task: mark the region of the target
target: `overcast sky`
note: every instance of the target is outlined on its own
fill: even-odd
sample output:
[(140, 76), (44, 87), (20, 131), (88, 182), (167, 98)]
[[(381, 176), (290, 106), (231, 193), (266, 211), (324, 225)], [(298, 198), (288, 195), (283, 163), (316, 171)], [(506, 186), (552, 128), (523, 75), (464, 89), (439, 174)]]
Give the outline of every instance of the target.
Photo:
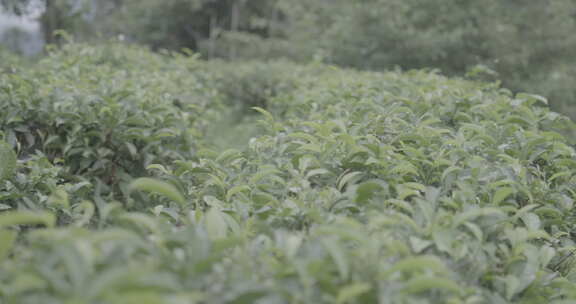
[(0, 7), (0, 44), (5, 43), (3, 40), (4, 33), (11, 28), (16, 27), (29, 34), (22, 38), (17, 47), (23, 53), (29, 55), (37, 54), (41, 51), (43, 46), (42, 37), (39, 24), (33, 16), (15, 16), (4, 13)]
[(34, 19), (27, 17), (23, 16), (23, 17), (12, 16), (0, 11), (0, 31), (4, 31), (7, 27), (17, 26), (25, 30), (30, 31), (34, 31), (38, 30), (38, 23)]

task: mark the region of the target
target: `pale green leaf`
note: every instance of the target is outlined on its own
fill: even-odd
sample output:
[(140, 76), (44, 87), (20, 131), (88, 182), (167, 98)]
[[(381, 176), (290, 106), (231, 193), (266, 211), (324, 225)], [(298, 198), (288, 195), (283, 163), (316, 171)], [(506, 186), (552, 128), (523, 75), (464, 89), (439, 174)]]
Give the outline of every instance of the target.
[(383, 190), (383, 186), (381, 182), (375, 181), (368, 181), (370, 182), (365, 182), (361, 184), (356, 187), (356, 191), (355, 201), (360, 204), (364, 204), (366, 203), (371, 199), (379, 192)]
[(462, 288), (455, 282), (446, 278), (434, 277), (419, 276), (406, 282), (405, 286), (402, 290), (403, 292), (408, 294), (412, 294), (429, 291), (433, 289), (440, 289), (459, 294)]
[(216, 208), (210, 208), (206, 213), (204, 217), (204, 223), (206, 231), (211, 238), (216, 239), (226, 237), (228, 230), (228, 226), (222, 212)]
[(185, 204), (186, 200), (185, 199), (177, 188), (171, 184), (157, 179), (149, 178), (138, 178), (130, 183), (129, 188), (131, 191), (138, 190), (158, 194), (174, 201), (180, 204)]
[(446, 271), (445, 267), (439, 259), (435, 257), (431, 256), (418, 256), (406, 258), (396, 263), (382, 274), (385, 279), (390, 275), (396, 272), (410, 272), (408, 273), (419, 271), (430, 270), (437, 273), (442, 273)]
[(8, 179), (13, 175), (17, 162), (16, 155), (10, 145), (3, 141), (0, 141), (0, 182), (5, 181), (3, 180)]
[(496, 191), (494, 195), (492, 200), (492, 204), (497, 205), (498, 205), (508, 197), (516, 192), (515, 191), (513, 188), (509, 187), (502, 187), (497, 190)]
[(324, 246), (332, 258), (336, 265), (342, 279), (346, 280), (349, 276), (350, 272), (350, 267), (349, 262), (345, 253), (343, 249), (340, 245), (336, 239), (327, 237), (321, 240)]
[(62, 187), (59, 187), (53, 191), (49, 197), (46, 203), (50, 206), (67, 209), (70, 205), (69, 200), (69, 196), (66, 190)]
[(17, 234), (15, 231), (5, 230), (0, 229), (0, 264), (8, 255), (16, 239)]
[(266, 120), (268, 120), (268, 122), (273, 122), (274, 120), (274, 118), (272, 114), (266, 110), (260, 107), (253, 107), (251, 108), (257, 111), (266, 117)]
[(251, 190), (251, 188), (249, 186), (245, 185), (238, 185), (240, 186), (235, 186), (231, 188), (227, 191), (226, 198), (227, 201), (231, 201), (229, 200), (235, 195), (239, 193), (246, 192), (250, 192)]
[(371, 290), (372, 286), (368, 283), (356, 283), (349, 285), (345, 286), (339, 290), (336, 302), (338, 304), (343, 304), (351, 302), (355, 302), (354, 300), (359, 296), (366, 293)]
[(39, 212), (39, 213), (27, 211), (9, 211), (0, 213), (0, 227), (6, 227), (16, 225), (38, 225), (36, 224), (44, 225), (48, 227), (52, 227), (56, 224), (56, 219), (54, 214), (46, 212)]
[(478, 217), (483, 216), (505, 216), (504, 212), (497, 208), (488, 207), (486, 208), (480, 208), (474, 209), (461, 213), (454, 217), (453, 222), (453, 227), (455, 228), (467, 221), (471, 221)]

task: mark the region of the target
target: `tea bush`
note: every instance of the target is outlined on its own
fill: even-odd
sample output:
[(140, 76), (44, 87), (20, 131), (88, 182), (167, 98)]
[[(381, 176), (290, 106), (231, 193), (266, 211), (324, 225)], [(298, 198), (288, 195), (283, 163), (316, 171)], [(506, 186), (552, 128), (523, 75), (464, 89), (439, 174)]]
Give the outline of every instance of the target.
[[(513, 94), (495, 84), (443, 77), (432, 71), (371, 73), (318, 65), (296, 66), (286, 63), (262, 63), (230, 64), (200, 61), (193, 57), (171, 54), (155, 55), (141, 48), (114, 45), (95, 47), (74, 44), (57, 51), (39, 63), (0, 78), (1, 129), (6, 142), (0, 148), (3, 181), (0, 188), (0, 303), (570, 303), (576, 299), (574, 177), (575, 149), (558, 130), (575, 129), (568, 118), (548, 110), (545, 98), (533, 94)], [(232, 108), (245, 110), (251, 106), (254, 113), (222, 133), (212, 131)], [(246, 145), (224, 150), (215, 136), (236, 137), (246, 126), (255, 127)]]
[(1, 82), (0, 126), (8, 143), (17, 148), (20, 158), (25, 159), (39, 151), (52, 162), (65, 161), (64, 179), (81, 178), (107, 186), (120, 186), (132, 176), (145, 175), (145, 167), (152, 163), (190, 158), (199, 145), (194, 136), (205, 128), (211, 117), (218, 117), (217, 109), (219, 101), (214, 90), (207, 87), (190, 72), (198, 65), (195, 58), (176, 55), (158, 56), (143, 49), (118, 47), (114, 45), (100, 48), (90, 48), (79, 45), (70, 45), (39, 62), (32, 68), (8, 75), (3, 75)]

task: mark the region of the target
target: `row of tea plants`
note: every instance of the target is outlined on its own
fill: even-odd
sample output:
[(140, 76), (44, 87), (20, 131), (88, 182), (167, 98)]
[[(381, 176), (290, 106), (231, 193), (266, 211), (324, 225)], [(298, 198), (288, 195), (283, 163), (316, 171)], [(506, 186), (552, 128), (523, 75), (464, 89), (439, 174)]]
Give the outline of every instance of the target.
[[(0, 303), (19, 304), (140, 303), (144, 304), (233, 303), (570, 303), (576, 302), (576, 274), (575, 149), (563, 134), (575, 128), (570, 120), (547, 109), (545, 97), (527, 94), (514, 95), (496, 84), (447, 78), (430, 71), (374, 73), (346, 70), (318, 64), (203, 62), (192, 54), (152, 53), (139, 47), (119, 45), (92, 46), (69, 44), (35, 63), (0, 63), (0, 162)], [(245, 142), (226, 143), (241, 137)]]

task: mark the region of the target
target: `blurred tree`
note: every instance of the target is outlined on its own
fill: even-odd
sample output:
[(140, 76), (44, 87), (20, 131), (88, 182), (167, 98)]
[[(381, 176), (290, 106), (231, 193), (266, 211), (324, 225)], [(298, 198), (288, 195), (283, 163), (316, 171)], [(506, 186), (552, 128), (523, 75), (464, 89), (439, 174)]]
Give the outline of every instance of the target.
[(84, 18), (93, 3), (88, 0), (0, 0), (0, 4), (9, 11), (18, 15), (23, 15), (33, 13), (40, 11), (39, 18), (45, 42), (49, 44), (60, 43), (61, 37), (53, 35), (55, 31), (62, 30), (76, 34), (80, 33), (84, 35), (89, 31), (90, 23)]
[(541, 1), (521, 0), (486, 0), (482, 1), (448, 0), (423, 1), (417, 0), (372, 0), (354, 1), (338, 0), (326, 1), (308, 1), (309, 11), (316, 14), (314, 29), (322, 29), (308, 40), (318, 40), (313, 45), (326, 51), (326, 58), (331, 63), (365, 69), (386, 69), (398, 66), (406, 69), (417, 68), (440, 68), (444, 73), (461, 75), (476, 64), (482, 64), (498, 72), (505, 86), (515, 90), (532, 92), (550, 97), (554, 109), (568, 113), (576, 119), (576, 89), (573, 84), (576, 80), (576, 71), (573, 67), (576, 53), (576, 1), (570, 0)]
[(207, 55), (211, 56), (216, 53), (230, 57), (236, 57), (236, 49), (232, 46), (227, 46), (226, 53), (216, 49), (215, 41), (222, 36), (224, 32), (241, 32), (267, 38), (271, 32), (269, 20), (275, 18), (274, 13), (275, 1), (260, 0), (174, 0), (169, 2), (153, 0), (123, 0), (116, 11), (106, 19), (107, 32), (114, 35), (122, 34), (132, 41), (148, 44), (155, 49), (163, 48), (170, 49), (190, 48), (194, 50), (203, 49)]

